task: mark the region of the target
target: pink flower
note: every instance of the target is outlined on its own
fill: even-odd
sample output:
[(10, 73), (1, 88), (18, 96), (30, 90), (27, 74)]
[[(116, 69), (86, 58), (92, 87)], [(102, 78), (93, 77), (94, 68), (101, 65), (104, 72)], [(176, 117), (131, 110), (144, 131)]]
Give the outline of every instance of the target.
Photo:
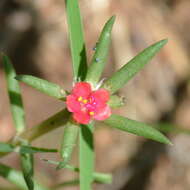
[(92, 91), (91, 86), (89, 83), (85, 82), (77, 82), (79, 83), (75, 83), (75, 85), (70, 95), (67, 96), (66, 101), (67, 109), (71, 112), (73, 113), (73, 117), (76, 122), (83, 124), (87, 124), (89, 123), (91, 119), (100, 120), (104, 120), (110, 116), (111, 115), (111, 111), (110, 107), (106, 104), (110, 97), (109, 93), (108, 91), (104, 89), (100, 89), (95, 91)]

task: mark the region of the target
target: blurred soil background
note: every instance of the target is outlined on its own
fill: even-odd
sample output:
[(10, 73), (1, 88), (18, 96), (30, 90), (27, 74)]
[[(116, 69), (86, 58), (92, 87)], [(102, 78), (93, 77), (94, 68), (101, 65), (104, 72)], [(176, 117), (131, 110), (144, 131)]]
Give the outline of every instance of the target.
[[(112, 34), (112, 42), (109, 60), (103, 76), (108, 77), (140, 51), (155, 42), (165, 38), (169, 39), (168, 43), (153, 60), (151, 64), (149, 64), (118, 93), (126, 96), (126, 106), (115, 111), (130, 118), (149, 123), (167, 122), (176, 124), (186, 129), (190, 129), (190, 86), (189, 81), (190, 71), (189, 67), (190, 63), (190, 0), (134, 0), (130, 1), (122, 0), (79, 0), (84, 23), (87, 46), (88, 61), (93, 54), (93, 49), (104, 24), (114, 13), (117, 17)], [(61, 85), (68, 90), (72, 88), (72, 72), (66, 18), (63, 0), (0, 0), (0, 49), (10, 56), (18, 74), (28, 74), (43, 78)], [(168, 134), (174, 144), (173, 146), (167, 146), (135, 136), (101, 126), (96, 128), (95, 138), (96, 148), (96, 170), (103, 172), (112, 172), (114, 181), (112, 185), (95, 185), (93, 189), (104, 190), (190, 190), (190, 136), (183, 134)], [(27, 126), (31, 127), (65, 107), (63, 103), (47, 96), (21, 83), (26, 113)], [(37, 154), (36, 159), (36, 176), (42, 183), (52, 186), (72, 178), (73, 174), (68, 171), (56, 171), (53, 166), (43, 162), (39, 158), (60, 159), (59, 155), (45, 154)], [(14, 134), (13, 124), (11, 119), (4, 75), (0, 63), (0, 141), (8, 141)], [(32, 144), (52, 148), (58, 148), (63, 129), (61, 128), (37, 140)], [(17, 155), (13, 154), (1, 159), (2, 162), (19, 169), (19, 160)], [(11, 186), (5, 180), (0, 179), (0, 185)], [(73, 158), (73, 163), (77, 163), (77, 149)], [(73, 187), (58, 189), (73, 190), (79, 188)]]

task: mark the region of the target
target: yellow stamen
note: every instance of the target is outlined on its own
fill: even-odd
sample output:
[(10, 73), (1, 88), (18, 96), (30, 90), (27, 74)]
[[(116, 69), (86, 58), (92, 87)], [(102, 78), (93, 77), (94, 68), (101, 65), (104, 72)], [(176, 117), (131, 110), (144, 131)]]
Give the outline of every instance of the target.
[(83, 100), (82, 96), (78, 97), (78, 100), (79, 102)]
[(89, 101), (86, 99), (84, 99), (83, 102), (85, 104)]
[(95, 113), (91, 111), (90, 113), (89, 111), (89, 115), (93, 116), (94, 114)]

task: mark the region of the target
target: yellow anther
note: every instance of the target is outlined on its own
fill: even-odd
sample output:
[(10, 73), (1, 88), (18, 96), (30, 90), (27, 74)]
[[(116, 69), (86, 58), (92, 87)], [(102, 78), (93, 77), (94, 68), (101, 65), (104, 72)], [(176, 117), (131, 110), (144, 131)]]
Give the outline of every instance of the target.
[(89, 101), (86, 99), (84, 99), (83, 102), (85, 104)]
[(81, 95), (79, 98), (78, 96), (78, 101), (82, 101), (83, 99)]
[(94, 114), (95, 113), (91, 111), (90, 113), (89, 111), (89, 115), (93, 116)]

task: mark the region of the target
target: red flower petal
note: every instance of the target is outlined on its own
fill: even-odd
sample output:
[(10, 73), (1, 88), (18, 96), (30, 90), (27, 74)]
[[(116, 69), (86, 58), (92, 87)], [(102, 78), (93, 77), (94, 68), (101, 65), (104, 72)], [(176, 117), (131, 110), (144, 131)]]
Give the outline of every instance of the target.
[(105, 106), (97, 108), (95, 111), (95, 113), (93, 117), (94, 119), (99, 120), (104, 120), (108, 118), (111, 114), (111, 110), (109, 106), (105, 104)]
[(71, 112), (73, 112), (73, 119), (77, 122), (81, 124), (87, 124), (90, 122), (91, 118), (98, 120), (104, 120), (108, 118), (111, 114), (111, 110), (109, 106), (105, 103), (109, 100), (110, 96), (110, 95), (108, 91), (104, 89), (100, 89), (96, 91), (92, 91), (90, 83), (84, 82), (80, 82), (76, 83), (73, 89), (71, 94), (67, 96), (66, 101), (67, 109)]
[(92, 97), (92, 100), (94, 98), (96, 102), (102, 104), (100, 103), (105, 103), (109, 100), (110, 96), (109, 92), (107, 90), (103, 89), (98, 89), (100, 90), (94, 91), (92, 92), (90, 96)]
[(66, 101), (67, 109), (71, 112), (77, 112), (81, 110), (81, 108), (80, 104), (77, 100), (77, 97), (73, 95), (69, 95), (66, 97)]
[(87, 112), (79, 111), (81, 112), (77, 112), (73, 113), (73, 116), (74, 120), (81, 124), (88, 124), (90, 121), (90, 117), (88, 113)]
[(92, 90), (91, 91), (91, 87), (89, 83), (85, 82), (77, 82), (79, 83), (75, 83), (75, 85), (72, 91), (72, 95), (73, 94), (78, 97), (81, 96), (84, 98), (87, 98), (90, 94)]

